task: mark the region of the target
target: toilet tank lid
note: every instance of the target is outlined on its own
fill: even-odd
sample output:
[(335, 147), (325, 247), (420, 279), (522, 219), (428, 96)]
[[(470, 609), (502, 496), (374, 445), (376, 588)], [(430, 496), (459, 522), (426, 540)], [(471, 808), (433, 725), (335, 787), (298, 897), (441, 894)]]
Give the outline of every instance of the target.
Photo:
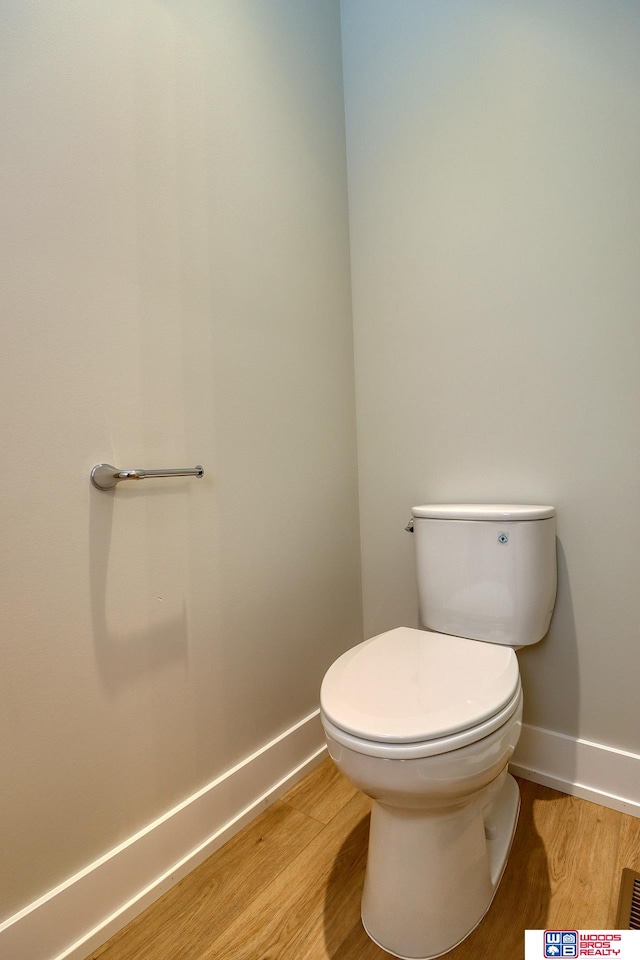
[(482, 504), (429, 504), (412, 507), (412, 514), (414, 518), (423, 519), (466, 520), (508, 522), (546, 519), (555, 516), (555, 507), (547, 505)]

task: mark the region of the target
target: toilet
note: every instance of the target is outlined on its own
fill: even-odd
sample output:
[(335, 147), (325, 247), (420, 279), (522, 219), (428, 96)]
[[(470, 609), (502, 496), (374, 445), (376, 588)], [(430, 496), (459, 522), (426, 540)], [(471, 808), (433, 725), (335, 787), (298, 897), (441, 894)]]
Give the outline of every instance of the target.
[(325, 675), (321, 690), (321, 716), (330, 755), (348, 780), (372, 799), (368, 857), (362, 901), (362, 922), (370, 938), (389, 953), (404, 960), (425, 960), (446, 954), (469, 935), (487, 912), (506, 866), (520, 807), (519, 787), (506, 769), (522, 729), (522, 693), (516, 649), (538, 642), (548, 630), (556, 593), (555, 509), (550, 506), (491, 504), (437, 504), (414, 507), (408, 529), (414, 536), (420, 619), (425, 629), (397, 627), (359, 644), (336, 660)]

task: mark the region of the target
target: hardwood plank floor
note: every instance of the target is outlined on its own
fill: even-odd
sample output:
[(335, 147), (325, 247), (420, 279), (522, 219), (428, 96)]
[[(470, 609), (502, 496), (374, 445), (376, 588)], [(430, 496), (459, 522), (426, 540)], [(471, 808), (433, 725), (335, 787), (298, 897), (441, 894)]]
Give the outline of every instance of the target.
[(200, 960), (217, 937), (267, 888), (321, 830), (323, 825), (281, 802), (276, 802), (261, 815), (130, 923), (92, 956), (104, 960), (127, 957), (137, 960)]
[(615, 869), (615, 873), (617, 880), (615, 887), (612, 892), (609, 908), (610, 924), (614, 924), (617, 914), (619, 894), (618, 886), (622, 871), (626, 867), (640, 873), (640, 839), (638, 827), (640, 821), (636, 818), (626, 815), (622, 815), (621, 827), (617, 852), (617, 859)]
[[(90, 957), (102, 960), (384, 960), (390, 956), (370, 941), (360, 924), (360, 901), (367, 851), (369, 801), (344, 780), (331, 761), (327, 759), (290, 791)], [(455, 960), (518, 960), (523, 957), (523, 931), (528, 928), (606, 928), (614, 925), (621, 871), (625, 865), (640, 870), (640, 820), (521, 780), (522, 810), (508, 867), (491, 909), (479, 927), (447, 957)]]
[(341, 774), (331, 761), (325, 761), (319, 765), (309, 774), (282, 797), (282, 801), (324, 824), (328, 823), (357, 792), (356, 788), (351, 785)]

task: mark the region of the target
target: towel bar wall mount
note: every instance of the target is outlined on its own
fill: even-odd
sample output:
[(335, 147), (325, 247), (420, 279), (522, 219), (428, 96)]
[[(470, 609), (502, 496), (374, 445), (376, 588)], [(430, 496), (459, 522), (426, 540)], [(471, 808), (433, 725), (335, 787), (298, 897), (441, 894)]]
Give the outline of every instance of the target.
[(204, 468), (200, 465), (190, 468), (148, 469), (141, 469), (121, 470), (109, 464), (100, 463), (93, 467), (90, 475), (92, 484), (98, 489), (104, 491), (112, 489), (120, 482), (126, 480), (138, 480), (150, 478), (193, 476), (200, 478), (204, 476)]

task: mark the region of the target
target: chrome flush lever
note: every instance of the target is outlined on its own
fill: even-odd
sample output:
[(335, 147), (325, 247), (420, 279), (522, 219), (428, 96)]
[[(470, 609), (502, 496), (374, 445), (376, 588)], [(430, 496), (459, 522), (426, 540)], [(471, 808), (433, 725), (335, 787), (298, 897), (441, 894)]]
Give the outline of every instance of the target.
[(109, 464), (100, 464), (94, 466), (91, 471), (91, 482), (98, 490), (110, 490), (118, 483), (124, 480), (139, 480), (148, 478), (188, 476), (194, 476), (200, 478), (204, 475), (204, 468), (200, 465), (190, 468), (146, 469), (121, 470)]
[(406, 532), (413, 533), (414, 531), (414, 519), (412, 516), (404, 529), (405, 529)]

